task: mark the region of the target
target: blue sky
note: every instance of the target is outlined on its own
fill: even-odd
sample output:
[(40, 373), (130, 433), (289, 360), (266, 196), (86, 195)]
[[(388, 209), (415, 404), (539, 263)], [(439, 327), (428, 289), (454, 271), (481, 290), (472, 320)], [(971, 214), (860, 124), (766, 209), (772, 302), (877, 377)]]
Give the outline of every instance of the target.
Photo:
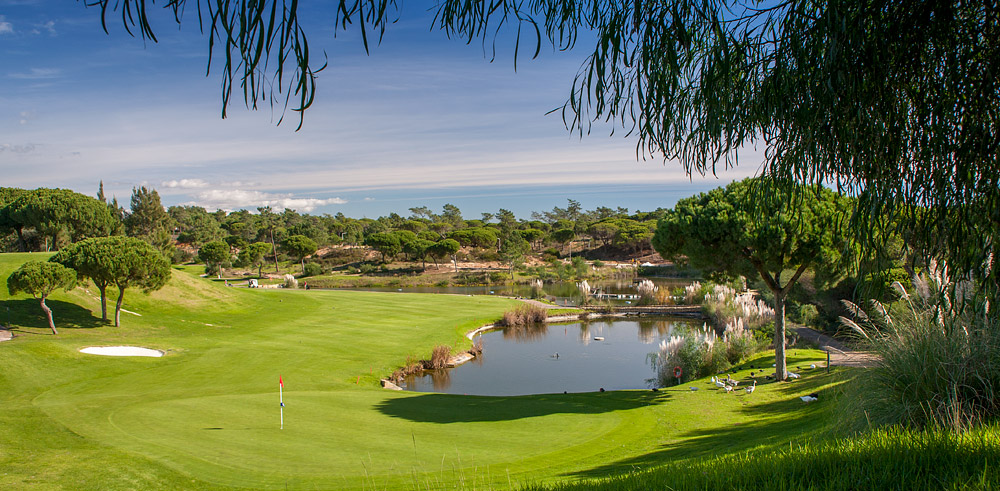
[[(309, 34), (312, 52), (325, 51), (331, 66), (319, 75), (317, 100), (297, 133), (293, 113), (278, 127), (279, 110), (247, 111), (239, 100), (221, 120), (220, 75), (214, 71), (206, 77), (207, 43), (192, 21), (179, 30), (166, 11), (156, 13), (158, 43), (144, 42), (125, 33), (117, 17), (109, 18), (110, 34), (102, 32), (98, 8), (85, 8), (81, 2), (0, 0), (0, 185), (28, 188), (62, 187), (93, 195), (102, 179), (107, 193), (126, 203), (134, 185), (156, 187), (166, 205), (189, 204), (233, 210), (267, 205), (307, 212), (373, 217), (422, 205), (438, 211), (446, 202), (459, 206), (467, 218), (506, 207), (521, 217), (577, 199), (588, 209), (603, 206), (650, 210), (756, 172), (754, 157), (743, 159), (739, 169), (715, 176), (687, 178), (677, 163), (637, 159), (635, 141), (601, 126), (582, 139), (565, 129), (559, 114), (545, 114), (565, 101), (572, 79), (590, 47), (585, 42), (566, 54), (544, 49), (539, 59), (520, 58), (515, 73), (509, 42), (492, 64), (478, 43), (468, 46), (429, 29), (433, 16), (419, 8), (407, 7), (368, 57), (361, 48), (357, 29), (333, 36), (334, 2), (311, 3)], [(187, 20), (197, 20), (192, 7)]]

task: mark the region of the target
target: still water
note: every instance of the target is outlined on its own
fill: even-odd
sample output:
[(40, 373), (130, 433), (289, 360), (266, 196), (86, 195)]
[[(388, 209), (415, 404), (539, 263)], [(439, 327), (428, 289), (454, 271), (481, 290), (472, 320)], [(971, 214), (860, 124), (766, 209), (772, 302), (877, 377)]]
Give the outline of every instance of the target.
[(540, 325), (487, 332), (482, 335), (483, 353), (474, 360), (452, 369), (430, 371), (405, 379), (405, 389), (413, 391), (496, 396), (597, 391), (601, 388), (608, 390), (639, 389), (653, 387), (655, 373), (647, 358), (649, 353), (657, 352), (660, 342), (676, 330), (702, 327), (702, 323), (691, 319), (660, 317), (596, 320), (564, 324)]

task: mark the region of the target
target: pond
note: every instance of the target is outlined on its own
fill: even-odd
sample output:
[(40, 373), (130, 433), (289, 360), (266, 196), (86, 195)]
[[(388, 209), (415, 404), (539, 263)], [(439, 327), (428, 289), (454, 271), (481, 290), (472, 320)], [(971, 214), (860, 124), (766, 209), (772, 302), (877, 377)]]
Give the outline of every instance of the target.
[[(588, 280), (593, 290), (601, 295), (600, 301), (617, 305), (626, 305), (635, 301), (637, 282), (642, 279), (650, 279), (659, 288), (668, 290), (689, 285), (693, 280), (672, 278), (635, 278), (612, 280)], [(379, 287), (345, 288), (352, 290), (413, 293), (433, 293), (471, 295), (493, 295), (515, 297), (531, 297), (531, 285), (488, 285), (486, 286), (458, 286), (438, 287), (434, 286), (412, 287)], [(544, 285), (545, 298), (559, 305), (576, 306), (581, 298), (576, 282), (569, 281), (549, 282)]]
[(482, 354), (472, 361), (451, 369), (429, 371), (405, 379), (404, 390), (476, 395), (508, 396), (517, 395), (608, 390), (641, 389), (653, 387), (655, 373), (648, 360), (648, 354), (658, 351), (660, 341), (679, 329), (701, 328), (703, 322), (690, 319), (665, 317), (644, 317), (640, 318), (612, 318), (570, 323), (511, 328), (484, 333), (481, 337), (484, 349)]

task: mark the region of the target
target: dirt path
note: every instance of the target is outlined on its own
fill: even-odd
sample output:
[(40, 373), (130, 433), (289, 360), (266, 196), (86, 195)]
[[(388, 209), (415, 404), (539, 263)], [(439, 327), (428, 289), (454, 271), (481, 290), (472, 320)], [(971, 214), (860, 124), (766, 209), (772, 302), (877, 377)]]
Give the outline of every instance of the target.
[(11, 340), (13, 336), (11, 332), (7, 329), (4, 329), (0, 328), (0, 342), (7, 341)]
[(877, 361), (877, 356), (871, 352), (859, 351), (831, 337), (809, 328), (795, 325), (788, 325), (800, 338), (815, 344), (821, 349), (830, 353), (830, 362), (832, 366), (869, 367), (873, 366)]

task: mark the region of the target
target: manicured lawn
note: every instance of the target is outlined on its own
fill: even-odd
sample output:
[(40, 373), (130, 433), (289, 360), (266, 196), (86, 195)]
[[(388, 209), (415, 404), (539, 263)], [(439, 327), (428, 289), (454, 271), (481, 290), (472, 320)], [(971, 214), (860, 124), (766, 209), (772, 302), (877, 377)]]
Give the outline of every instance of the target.
[[(770, 449), (823, 437), (837, 385), (850, 371), (804, 370), (802, 381), (761, 385), (753, 395), (723, 393), (703, 379), (677, 389), (491, 398), (386, 391), (377, 382), (411, 357), (424, 359), (435, 345), (469, 346), (462, 334), (497, 318), (517, 302), (500, 298), (334, 291), (247, 290), (200, 278), (189, 269), (176, 271), (167, 288), (148, 296), (127, 291), (121, 328), (102, 324), (95, 289), (58, 293), (50, 301), (60, 334), (50, 335), (36, 300), (0, 292), (3, 307), (8, 307), (17, 337), (0, 345), (0, 487), (120, 489), (242, 487), (288, 489), (372, 488), (377, 489), (484, 488), (596, 478), (688, 459), (695, 460), (753, 449)], [(138, 345), (167, 351), (163, 358), (119, 358), (80, 354), (82, 346)], [(38, 254), (0, 254), (0, 277), (4, 278), (25, 260), (46, 257)], [(791, 367), (826, 360), (821, 352), (791, 349)], [(277, 375), (285, 378), (285, 429), (278, 429)], [(797, 396), (819, 390), (831, 396), (809, 405)], [(751, 365), (771, 367), (765, 355), (746, 364), (735, 377), (746, 377)]]

